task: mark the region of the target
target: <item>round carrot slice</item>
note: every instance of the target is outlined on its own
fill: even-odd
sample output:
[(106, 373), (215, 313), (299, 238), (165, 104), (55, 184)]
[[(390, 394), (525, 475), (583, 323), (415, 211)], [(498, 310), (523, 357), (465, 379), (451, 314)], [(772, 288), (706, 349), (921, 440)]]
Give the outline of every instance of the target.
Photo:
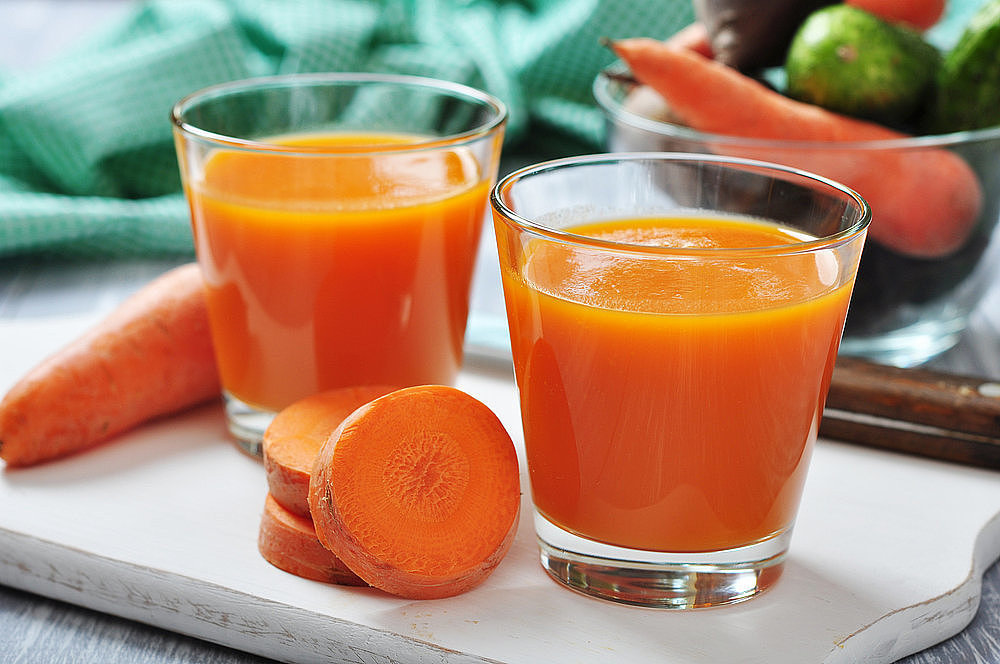
[(329, 390), (299, 400), (277, 414), (265, 432), (262, 442), (263, 461), (269, 491), (275, 500), (288, 510), (302, 516), (310, 517), (308, 501), (309, 480), (315, 458), (321, 446), (341, 422), (352, 412), (369, 401), (393, 391), (396, 387), (382, 386), (361, 386)]
[(315, 460), (309, 494), (310, 507), (319, 540), (367, 583), (397, 596), (415, 599), (441, 598), (461, 593), (481, 583), (499, 563), (513, 542), (519, 516), (520, 494), (518, 463), (512, 440), (495, 414), (481, 402), (456, 388), (433, 385), (404, 388), (370, 402), (350, 414), (324, 444)]
[(268, 493), (261, 521), (258, 539), (258, 548), (262, 556), (271, 564), (284, 571), (307, 579), (343, 585), (366, 585), (364, 581), (352, 572), (330, 551), (321, 544), (316, 536), (313, 524), (310, 519), (297, 515), (284, 508)]

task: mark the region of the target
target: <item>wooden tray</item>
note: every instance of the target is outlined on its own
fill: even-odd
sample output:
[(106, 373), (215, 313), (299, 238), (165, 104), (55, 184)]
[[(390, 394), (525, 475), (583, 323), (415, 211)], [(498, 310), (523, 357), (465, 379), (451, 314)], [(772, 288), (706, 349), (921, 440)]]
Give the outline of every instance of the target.
[[(483, 586), (455, 599), (417, 602), (396, 599), (371, 589), (342, 588), (296, 578), (267, 564), (256, 551), (256, 535), (266, 489), (262, 466), (227, 442), (221, 409), (213, 406), (145, 427), (91, 452), (40, 467), (0, 473), (0, 583), (281, 660), (301, 662), (632, 662), (651, 659), (663, 662), (890, 662), (954, 635), (970, 621), (978, 605), (982, 571), (1000, 556), (1000, 477), (994, 472), (821, 440), (817, 446), (785, 573), (775, 588), (754, 600), (725, 608), (682, 612), (625, 607), (588, 598), (557, 586), (538, 566), (522, 456), (522, 523), (512, 551)], [(0, 394), (43, 356), (80, 332), (93, 315), (0, 321)], [(459, 384), (493, 408), (520, 446), (520, 423), (508, 364), (469, 366)]]

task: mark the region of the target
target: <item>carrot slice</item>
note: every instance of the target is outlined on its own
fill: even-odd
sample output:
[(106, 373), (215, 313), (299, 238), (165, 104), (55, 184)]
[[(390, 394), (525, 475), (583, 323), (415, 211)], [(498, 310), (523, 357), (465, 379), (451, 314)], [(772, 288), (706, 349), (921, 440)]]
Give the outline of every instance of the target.
[(100, 323), (31, 370), (0, 401), (0, 454), (8, 468), (30, 465), (73, 453), (109, 439), (148, 420), (173, 413), (220, 396), (220, 387), (208, 323), (201, 274), (197, 265), (192, 263), (168, 271), (135, 293)]
[(360, 406), (398, 388), (385, 386), (361, 386), (330, 390), (301, 399), (278, 413), (267, 429), (262, 439), (263, 460), (269, 492), (282, 507), (301, 516), (310, 516), (308, 498), (310, 476), (317, 453), (322, 445), (343, 419)]
[(269, 493), (266, 498), (259, 531), (258, 548), (262, 556), (274, 566), (287, 572), (307, 579), (342, 585), (362, 586), (367, 584), (351, 571), (330, 551), (321, 544), (316, 536), (314, 526), (311, 520), (284, 509)]
[(492, 572), (511, 546), (517, 527), (520, 505), (518, 462), (513, 443), (500, 421), (487, 406), (458, 389), (435, 384), (401, 389), (366, 404), (348, 416), (324, 444), (317, 457), (310, 486), (310, 507), (319, 540), (370, 585), (401, 597), (420, 599), (447, 597), (474, 588)]

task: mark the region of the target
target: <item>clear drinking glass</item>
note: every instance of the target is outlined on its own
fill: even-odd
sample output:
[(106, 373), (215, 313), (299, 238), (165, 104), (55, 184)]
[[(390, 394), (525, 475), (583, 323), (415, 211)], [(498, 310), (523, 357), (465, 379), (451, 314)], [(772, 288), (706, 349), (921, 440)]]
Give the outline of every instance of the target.
[(486, 93), (454, 83), (410, 76), (348, 73), (280, 76), (235, 82), (202, 90), (178, 102), (172, 113), (180, 170), (191, 213), (197, 256), (204, 276), (210, 319), (230, 429), (245, 451), (259, 455), (261, 436), (276, 411), (307, 395), (340, 386), (452, 383), (460, 367), (473, 270), (490, 188), (494, 184), (507, 112), (502, 103)]
[(584, 593), (630, 604), (659, 607), (694, 607), (720, 605), (753, 597), (778, 579), (789, 543), (871, 213), (866, 202), (851, 190), (829, 180), (773, 164), (692, 154), (623, 153), (570, 158), (527, 167), (500, 180), (491, 198), (542, 565), (555, 580)]

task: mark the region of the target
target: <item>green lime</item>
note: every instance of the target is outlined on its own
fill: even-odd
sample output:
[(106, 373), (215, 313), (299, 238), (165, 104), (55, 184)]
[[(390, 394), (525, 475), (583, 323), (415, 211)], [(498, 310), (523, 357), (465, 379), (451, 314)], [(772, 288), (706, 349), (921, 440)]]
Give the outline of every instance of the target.
[(927, 125), (929, 131), (940, 133), (989, 127), (1000, 124), (1000, 0), (992, 0), (978, 10), (973, 16), (954, 48), (945, 55), (938, 77), (937, 86)]
[(908, 122), (924, 106), (941, 62), (941, 54), (915, 30), (883, 20), (873, 14), (846, 4), (838, 4), (813, 12), (801, 25), (790, 45), (785, 65), (788, 96), (845, 114), (897, 126)]

